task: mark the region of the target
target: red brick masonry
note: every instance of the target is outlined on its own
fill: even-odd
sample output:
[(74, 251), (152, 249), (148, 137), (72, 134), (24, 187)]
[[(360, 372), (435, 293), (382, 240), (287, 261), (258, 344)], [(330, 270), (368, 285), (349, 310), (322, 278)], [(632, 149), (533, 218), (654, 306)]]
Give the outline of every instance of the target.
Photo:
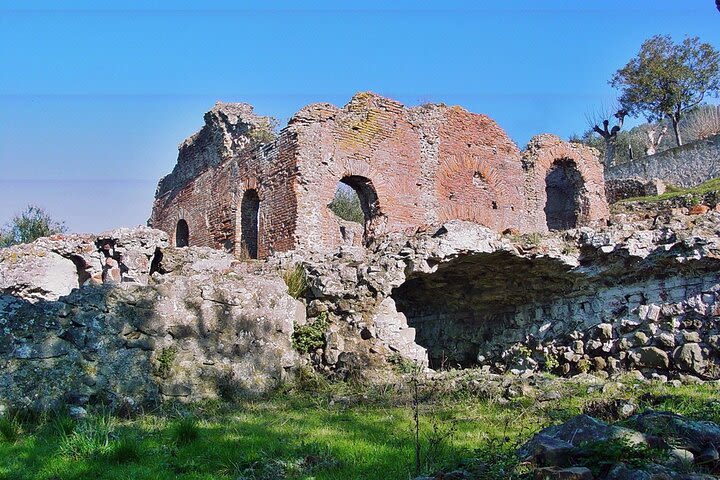
[(501, 232), (509, 228), (522, 233), (573, 227), (604, 221), (609, 215), (604, 193), (603, 167), (595, 150), (546, 134), (533, 138), (523, 153), (494, 121), (484, 115), (470, 113), (459, 106), (429, 105), (407, 108), (396, 101), (368, 93), (358, 93), (342, 109), (329, 104), (312, 104), (298, 111), (275, 139), (265, 143), (268, 120), (255, 115), (247, 104), (218, 104), (205, 115), (205, 127), (181, 144), (176, 169), (160, 181), (149, 225), (166, 231), (181, 245), (185, 239), (176, 237), (178, 222), (187, 221), (187, 244), (223, 248), (246, 256), (263, 258), (272, 253), (299, 248), (334, 248), (349, 241), (340, 230), (346, 228), (327, 206), (332, 201), (338, 182), (342, 181), (358, 191), (365, 214), (365, 242), (380, 234), (393, 231), (412, 232), (421, 227), (453, 219), (471, 220)]

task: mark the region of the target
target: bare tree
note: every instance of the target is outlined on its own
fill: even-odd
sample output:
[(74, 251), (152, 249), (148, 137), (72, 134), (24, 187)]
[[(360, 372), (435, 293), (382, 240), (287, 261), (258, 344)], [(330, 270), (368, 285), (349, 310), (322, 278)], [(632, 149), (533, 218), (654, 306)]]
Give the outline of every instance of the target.
[[(620, 108), (612, 115), (616, 120), (614, 126), (610, 127), (609, 113), (607, 109), (601, 109), (601, 111), (595, 113), (592, 117), (588, 117), (588, 123), (592, 126), (592, 130), (598, 134), (604, 139), (606, 147), (605, 150), (605, 163), (606, 167), (610, 167), (614, 162), (616, 155), (617, 136), (623, 126), (624, 120), (628, 113), (625, 109)], [(602, 123), (602, 128), (597, 124)]]
[(660, 125), (656, 124), (648, 123), (648, 127), (645, 129), (646, 139), (646, 144), (645, 155), (653, 155), (657, 153), (657, 149), (661, 142), (668, 129), (668, 124), (662, 125), (662, 128), (658, 131)]

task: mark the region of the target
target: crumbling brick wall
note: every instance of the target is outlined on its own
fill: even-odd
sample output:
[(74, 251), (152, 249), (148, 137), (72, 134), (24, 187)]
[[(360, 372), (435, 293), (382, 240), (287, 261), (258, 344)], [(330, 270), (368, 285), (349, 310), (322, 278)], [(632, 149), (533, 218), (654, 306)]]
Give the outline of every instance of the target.
[[(561, 160), (571, 172), (577, 171), (575, 184), (566, 203), (577, 209), (567, 214), (577, 226), (600, 221), (607, 217), (602, 166), (594, 150), (561, 141), (553, 136), (535, 137), (524, 154), (492, 119), (455, 107), (430, 105), (408, 108), (396, 101), (368, 93), (359, 93), (342, 109), (329, 104), (311, 104), (294, 115), (275, 140), (261, 146), (254, 140), (267, 121), (252, 112), (252, 107), (242, 104), (218, 104), (205, 116), (206, 126), (182, 144), (174, 172), (161, 180), (149, 224), (168, 232), (173, 242), (178, 221), (185, 220), (189, 228), (189, 244), (222, 248), (247, 256), (263, 258), (272, 253), (294, 249), (334, 249), (340, 245), (358, 243), (356, 232), (348, 236), (348, 228), (329, 208), (339, 182), (347, 184), (359, 194), (365, 215), (363, 241), (388, 232), (411, 232), (428, 225), (455, 219), (474, 221), (499, 231), (510, 229), (522, 232), (547, 231), (547, 192), (566, 192), (548, 183), (549, 174)], [(242, 205), (256, 205), (257, 213), (242, 210)], [(257, 246), (252, 238), (257, 228)]]

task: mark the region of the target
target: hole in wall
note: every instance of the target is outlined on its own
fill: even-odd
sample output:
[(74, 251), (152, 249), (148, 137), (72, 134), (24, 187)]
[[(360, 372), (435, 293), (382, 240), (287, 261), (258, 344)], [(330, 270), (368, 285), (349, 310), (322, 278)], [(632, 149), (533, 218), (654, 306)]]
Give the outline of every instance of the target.
[(563, 230), (577, 227), (578, 218), (581, 208), (581, 195), (584, 188), (584, 182), (574, 162), (568, 159), (561, 159), (555, 161), (547, 173), (545, 181), (546, 187), (546, 204), (544, 209), (548, 230)]
[(474, 367), (478, 365), (478, 354), (486, 348), (489, 342), (506, 339), (513, 330), (516, 316), (523, 307), (533, 304), (547, 302), (573, 291), (577, 283), (576, 274), (569, 273), (565, 265), (555, 260), (545, 258), (531, 259), (519, 258), (505, 252), (466, 255), (438, 265), (434, 273), (419, 273), (411, 276), (402, 284), (393, 290), (391, 296), (395, 300), (397, 309), (405, 315), (409, 326), (416, 328), (415, 342), (427, 349), (430, 367), (434, 369)]
[(260, 200), (256, 189), (249, 189), (244, 192), (240, 207), (240, 256), (245, 258), (258, 259), (259, 210), (260, 206)]
[[(363, 244), (367, 245), (376, 234), (376, 227), (381, 215), (379, 201), (376, 191), (370, 179), (362, 176), (345, 176), (338, 182), (333, 200), (328, 207), (336, 216), (345, 221), (360, 224), (362, 229)], [(343, 227), (345, 232), (340, 231), (344, 241), (349, 234), (347, 225)]]
[(176, 247), (185, 247), (189, 246), (189, 227), (187, 223), (184, 219), (180, 219), (177, 223), (175, 233), (175, 243)]

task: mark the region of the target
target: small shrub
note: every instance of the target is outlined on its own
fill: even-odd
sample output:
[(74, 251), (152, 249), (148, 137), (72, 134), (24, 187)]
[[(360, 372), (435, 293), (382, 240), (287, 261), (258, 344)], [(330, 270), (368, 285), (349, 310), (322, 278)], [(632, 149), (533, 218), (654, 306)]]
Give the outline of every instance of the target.
[(20, 436), (20, 427), (17, 421), (13, 419), (5, 418), (0, 418), (0, 439), (8, 443), (12, 444), (17, 442)]
[(308, 279), (304, 267), (300, 264), (296, 264), (294, 267), (290, 268), (283, 272), (282, 277), (288, 288), (289, 295), (296, 299), (303, 298), (308, 287)]
[(524, 234), (520, 237), (523, 242), (524, 243), (529, 246), (535, 246), (535, 247), (540, 245), (542, 241), (542, 234), (536, 232)]
[(549, 353), (545, 353), (544, 358), (544, 369), (548, 372), (552, 372), (556, 370), (560, 365), (559, 361), (556, 355)]
[(604, 476), (610, 468), (620, 463), (624, 463), (632, 467), (641, 468), (651, 463), (660, 463), (667, 458), (667, 452), (661, 449), (653, 448), (643, 444), (635, 444), (623, 438), (584, 443), (577, 448), (577, 456), (583, 458), (577, 464), (586, 466), (592, 470), (594, 475)]
[(532, 355), (532, 351), (528, 346), (521, 344), (516, 348), (519, 354), (519, 355), (525, 358), (530, 358)]
[(274, 140), (277, 136), (276, 130), (280, 122), (275, 117), (263, 117), (261, 123), (249, 130), (248, 135), (254, 145), (266, 144)]
[(421, 367), (415, 362), (403, 356), (399, 353), (392, 353), (387, 359), (389, 364), (393, 365), (393, 369), (398, 373), (403, 374), (411, 374), (418, 373)]
[(172, 433), (174, 441), (179, 445), (183, 445), (191, 443), (199, 438), (200, 431), (197, 420), (193, 416), (188, 416), (181, 419), (174, 427)]
[(123, 437), (112, 445), (107, 457), (111, 462), (119, 464), (130, 463), (138, 461), (141, 457), (141, 448), (137, 439), (130, 437)]
[(311, 322), (305, 325), (299, 325), (295, 324), (295, 328), (292, 338), (292, 343), (294, 348), (301, 353), (308, 353), (324, 346), (325, 342), (325, 333), (328, 328), (330, 323), (328, 317), (327, 312), (323, 312)]
[(156, 371), (157, 375), (163, 378), (167, 378), (170, 374), (176, 358), (177, 354), (177, 347), (168, 347), (162, 349), (157, 357), (157, 364)]
[(589, 360), (585, 359), (582, 359), (578, 361), (577, 367), (579, 372), (584, 373), (589, 373), (591, 364)]

